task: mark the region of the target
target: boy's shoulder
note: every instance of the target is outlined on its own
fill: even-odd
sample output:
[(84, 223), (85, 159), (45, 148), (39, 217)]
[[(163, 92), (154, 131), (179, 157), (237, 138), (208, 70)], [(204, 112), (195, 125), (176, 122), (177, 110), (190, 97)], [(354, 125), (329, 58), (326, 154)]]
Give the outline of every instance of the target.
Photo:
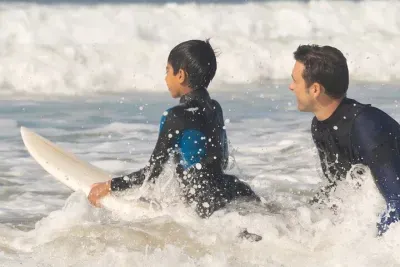
[(179, 118), (184, 118), (188, 113), (192, 113), (198, 111), (200, 111), (199, 107), (193, 106), (194, 105), (189, 105), (185, 103), (181, 103), (165, 110), (163, 114), (163, 117), (176, 118), (181, 117)]
[(163, 114), (164, 117), (173, 118), (187, 118), (189, 117), (193, 119), (193, 116), (197, 117), (198, 116), (202, 116), (206, 114), (217, 112), (218, 113), (222, 113), (222, 107), (220, 103), (215, 99), (208, 97), (202, 99), (195, 99), (183, 102), (176, 105), (165, 110)]

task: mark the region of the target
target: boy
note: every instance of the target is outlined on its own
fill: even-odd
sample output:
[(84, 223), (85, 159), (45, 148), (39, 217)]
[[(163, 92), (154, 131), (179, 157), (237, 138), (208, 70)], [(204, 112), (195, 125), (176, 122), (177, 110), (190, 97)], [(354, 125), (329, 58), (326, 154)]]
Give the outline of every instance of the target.
[(180, 103), (165, 112), (161, 120), (159, 137), (149, 162), (144, 168), (123, 177), (117, 177), (107, 182), (93, 185), (88, 198), (93, 205), (98, 206), (98, 200), (113, 191), (120, 191), (136, 185), (141, 185), (145, 180), (153, 181), (161, 174), (164, 164), (171, 159), (176, 165), (176, 172), (183, 189), (182, 193), (187, 203), (195, 203), (195, 209), (198, 215), (203, 218), (209, 217), (213, 212), (223, 207), (230, 201), (239, 197), (247, 197), (254, 200), (260, 200), (249, 186), (234, 176), (223, 173), (228, 164), (228, 155), (227, 138), (225, 129), (222, 109), (218, 102), (210, 98), (207, 88), (216, 73), (217, 65), (215, 54), (208, 41), (191, 40), (179, 44), (170, 52), (166, 69), (166, 76), (165, 80), (170, 93), (173, 98), (180, 98)]

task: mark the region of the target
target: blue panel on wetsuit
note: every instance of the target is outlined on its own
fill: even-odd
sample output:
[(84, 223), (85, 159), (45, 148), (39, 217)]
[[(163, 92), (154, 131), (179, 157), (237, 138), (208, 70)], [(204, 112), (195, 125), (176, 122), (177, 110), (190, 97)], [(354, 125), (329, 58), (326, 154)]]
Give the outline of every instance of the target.
[(201, 159), (205, 156), (206, 150), (206, 138), (204, 134), (197, 130), (184, 130), (184, 131), (178, 141), (178, 145), (180, 149), (183, 162), (182, 166), (186, 169), (195, 164), (201, 161)]

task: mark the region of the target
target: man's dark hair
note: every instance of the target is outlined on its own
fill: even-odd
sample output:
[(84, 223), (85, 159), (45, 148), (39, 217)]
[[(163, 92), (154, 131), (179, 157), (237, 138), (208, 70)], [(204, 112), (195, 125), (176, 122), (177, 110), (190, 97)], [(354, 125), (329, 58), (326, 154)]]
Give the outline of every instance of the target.
[(183, 70), (188, 74), (188, 86), (195, 90), (203, 88), (206, 89), (215, 75), (217, 67), (217, 65), (215, 53), (209, 42), (209, 38), (205, 41), (199, 40), (190, 40), (179, 44), (171, 50), (168, 58), (168, 62), (173, 68), (175, 76), (181, 68)]
[(300, 45), (294, 53), (295, 60), (302, 63), (305, 67), (302, 75), (306, 83), (307, 87), (311, 86), (314, 82), (321, 84), (325, 89), (327, 95), (337, 99), (344, 97), (347, 93), (349, 82), (349, 73), (346, 59), (339, 49), (329, 46), (307, 45)]

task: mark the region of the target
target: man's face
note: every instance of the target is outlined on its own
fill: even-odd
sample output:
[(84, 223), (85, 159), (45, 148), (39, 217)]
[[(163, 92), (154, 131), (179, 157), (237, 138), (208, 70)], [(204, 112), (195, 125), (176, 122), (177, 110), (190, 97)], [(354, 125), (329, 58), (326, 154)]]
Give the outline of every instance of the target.
[(300, 62), (296, 61), (292, 71), (292, 81), (289, 87), (290, 90), (295, 94), (297, 101), (297, 106), (299, 111), (310, 112), (314, 111), (313, 110), (314, 104), (314, 99), (310, 93), (309, 87), (307, 87), (306, 83), (303, 77), (304, 66), (305, 65)]

